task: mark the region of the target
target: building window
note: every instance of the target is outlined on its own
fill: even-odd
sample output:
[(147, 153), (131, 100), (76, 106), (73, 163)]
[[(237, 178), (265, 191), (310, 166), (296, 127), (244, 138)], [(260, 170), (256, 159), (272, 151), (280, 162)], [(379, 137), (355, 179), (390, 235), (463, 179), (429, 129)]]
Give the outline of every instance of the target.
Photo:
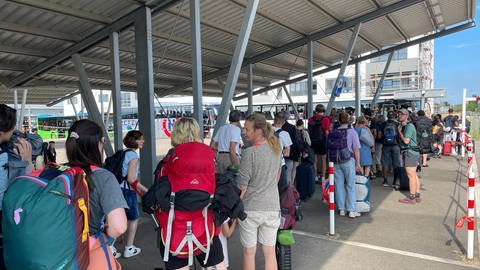
[[(401, 49), (394, 52), (392, 59), (392, 61), (399, 60), (403, 60), (407, 59), (407, 48), (403, 48), (405, 49)], [(384, 55), (374, 58), (370, 59), (372, 63), (377, 62), (386, 62), (388, 59), (388, 55), (390, 54), (384, 54)]]
[(109, 96), (108, 94), (100, 94), (102, 95), (98, 95), (98, 98), (99, 102), (109, 102), (110, 97)]
[[(342, 93), (349, 93), (353, 91), (354, 89), (355, 82), (354, 78), (350, 77), (344, 77), (344, 85), (342, 89)], [(335, 83), (336, 82), (336, 78), (332, 79), (326, 79), (325, 82), (325, 94), (331, 94), (332, 91)]]
[(130, 93), (121, 93), (121, 106), (124, 107), (131, 107), (131, 97)]
[[(289, 85), (289, 92), (290, 96), (307, 96), (308, 94), (308, 81), (303, 81), (299, 82), (293, 83)], [(313, 87), (312, 91), (313, 95), (316, 95), (317, 93), (317, 82), (315, 81), (313, 81)]]

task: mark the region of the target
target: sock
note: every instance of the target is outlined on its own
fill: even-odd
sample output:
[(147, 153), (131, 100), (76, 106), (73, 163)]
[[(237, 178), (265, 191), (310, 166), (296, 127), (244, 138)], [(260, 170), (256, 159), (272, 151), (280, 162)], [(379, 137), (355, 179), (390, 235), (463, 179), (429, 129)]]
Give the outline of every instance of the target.
[(413, 200), (414, 199), (416, 198), (416, 194), (409, 194), (409, 199)]

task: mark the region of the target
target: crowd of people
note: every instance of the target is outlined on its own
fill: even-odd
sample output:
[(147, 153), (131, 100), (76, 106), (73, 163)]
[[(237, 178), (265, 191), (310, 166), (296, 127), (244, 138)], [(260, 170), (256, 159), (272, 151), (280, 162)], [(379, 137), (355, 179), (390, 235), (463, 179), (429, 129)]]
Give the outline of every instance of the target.
[[(453, 141), (458, 139), (459, 121), (451, 109), (443, 121), (440, 114), (428, 118), (422, 110), (414, 113), (404, 108), (388, 112), (385, 120), (381, 112), (363, 111), (362, 116), (355, 118), (352, 111), (333, 110), (331, 115), (326, 115), (325, 107), (320, 104), (315, 107), (314, 115), (305, 121), (298, 119), (294, 125), (289, 122), (290, 114), (284, 111), (277, 112), (271, 125), (262, 113), (254, 113), (245, 117), (244, 127), (240, 123), (243, 114), (235, 109), (229, 113), (229, 123), (221, 127), (216, 133), (207, 150), (201, 140), (200, 129), (195, 119), (184, 117), (175, 123), (172, 134), (172, 149), (162, 162), (159, 176), (168, 177), (167, 207), (160, 206), (155, 209), (156, 222), (160, 222), (159, 243), (160, 251), (168, 269), (187, 269), (191, 262), (190, 251), (206, 269), (228, 269), (227, 239), (238, 226), (243, 251), (243, 270), (254, 269), (257, 243), (261, 244), (265, 260), (262, 269), (278, 269), (275, 251), (277, 232), (281, 226), (280, 201), (278, 186), (293, 184), (297, 178), (297, 166), (306, 160), (312, 163), (315, 181), (320, 184), (328, 178), (328, 162), (334, 162), (335, 199), (338, 215), (353, 218), (361, 216), (356, 207), (355, 177), (359, 174), (371, 179), (383, 178), (383, 186), (398, 189), (403, 169), (408, 177), (409, 193), (405, 198), (398, 199), (400, 203), (416, 204), (421, 202), (418, 172), (422, 167), (428, 167), (429, 158), (439, 158), (444, 140)], [(137, 199), (150, 191), (138, 180), (139, 152), (144, 143), (143, 133), (136, 130), (129, 131), (123, 140), (125, 147), (121, 164), (121, 180), (109, 171), (93, 169), (102, 167), (104, 138), (101, 127), (89, 120), (79, 120), (70, 127), (66, 144), (68, 166), (81, 168), (85, 173), (90, 193), (89, 236), (93, 237), (90, 252), (89, 269), (122, 269), (116, 260), (121, 256), (128, 258), (141, 254), (141, 249), (134, 244), (140, 213)], [(175, 225), (176, 203), (182, 199), (182, 189), (178, 186), (186, 180), (190, 186), (201, 184), (233, 171), (232, 183), (238, 190), (238, 196), (246, 215), (240, 219), (235, 215), (227, 215), (219, 224), (211, 225), (210, 207), (214, 203), (215, 183), (204, 188), (207, 193), (207, 203), (198, 210), (190, 210), (193, 216), (203, 217), (205, 250), (188, 251), (186, 255), (181, 253), (182, 241), (171, 235), (170, 227)], [(0, 142), (5, 143), (11, 140), (16, 121), (16, 111), (1, 103), (0, 108)], [(19, 137), (14, 151), (26, 164), (23, 174), (30, 174), (34, 169), (31, 145), (25, 140)], [(106, 255), (101, 246), (101, 238), (117, 238), (126, 233), (124, 250), (120, 253), (115, 247), (115, 241), (111, 242)], [(0, 171), (0, 219), (3, 196), (12, 180), (7, 171)], [(56, 163), (55, 142), (50, 142), (44, 156), (45, 162)], [(195, 244), (203, 247), (201, 236), (195, 236)], [(187, 221), (187, 247), (191, 244), (188, 234), (189, 226)], [(6, 269), (2, 255), (0, 269)], [(171, 249), (176, 244), (180, 245), (176, 251)], [(189, 168), (187, 173), (180, 168)], [(145, 184), (151, 179), (143, 179)]]

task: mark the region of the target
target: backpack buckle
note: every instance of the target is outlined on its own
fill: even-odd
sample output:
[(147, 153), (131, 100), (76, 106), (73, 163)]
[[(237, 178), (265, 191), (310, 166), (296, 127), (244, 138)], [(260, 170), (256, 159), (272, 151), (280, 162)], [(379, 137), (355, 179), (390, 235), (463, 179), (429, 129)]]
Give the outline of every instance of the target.
[(187, 226), (185, 227), (187, 227), (186, 231), (186, 235), (191, 236), (192, 234), (192, 230), (191, 221), (189, 221), (188, 223), (187, 221)]

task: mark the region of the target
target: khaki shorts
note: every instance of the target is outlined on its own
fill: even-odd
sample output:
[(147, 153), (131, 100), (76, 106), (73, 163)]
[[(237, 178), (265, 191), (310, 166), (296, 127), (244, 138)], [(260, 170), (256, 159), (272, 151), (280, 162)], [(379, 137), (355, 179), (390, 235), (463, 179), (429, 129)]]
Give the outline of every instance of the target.
[(240, 240), (243, 247), (247, 248), (256, 247), (257, 245), (257, 237), (260, 244), (267, 246), (275, 246), (276, 242), (276, 238), (278, 229), (280, 225), (280, 211), (246, 211), (248, 217), (243, 221), (239, 221), (240, 235)]

